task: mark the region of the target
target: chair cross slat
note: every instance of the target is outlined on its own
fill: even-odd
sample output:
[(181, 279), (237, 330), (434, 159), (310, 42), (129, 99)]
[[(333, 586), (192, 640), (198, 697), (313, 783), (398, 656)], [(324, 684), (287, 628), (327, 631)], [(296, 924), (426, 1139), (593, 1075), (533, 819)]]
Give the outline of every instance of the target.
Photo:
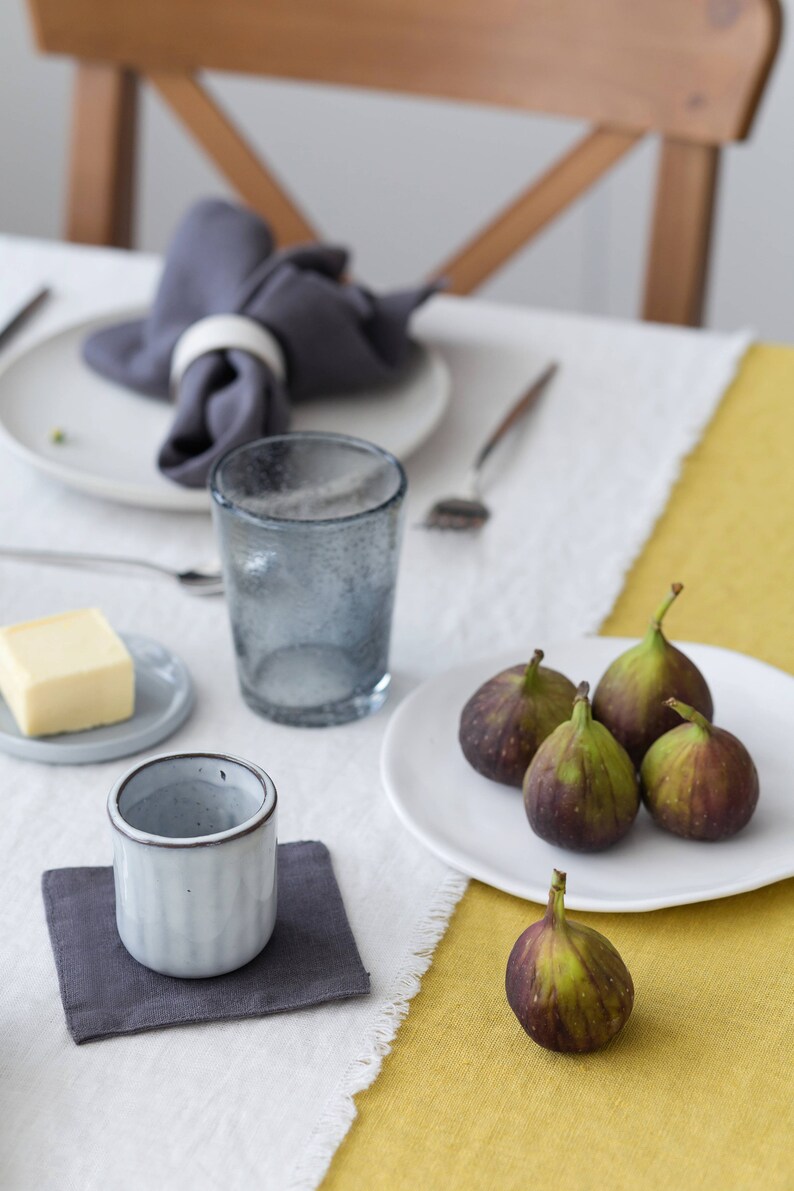
[(173, 111), (244, 200), (254, 209), (266, 216), (274, 231), (278, 242), (284, 246), (318, 239), (319, 235), (283, 186), (263, 163), (234, 125), (195, 78), (187, 75), (148, 72), (146, 77), (167, 105)]
[(448, 292), (463, 294), (471, 292), (568, 206), (641, 139), (642, 134), (598, 127), (582, 139), (456, 254), (438, 268), (433, 275), (449, 279)]

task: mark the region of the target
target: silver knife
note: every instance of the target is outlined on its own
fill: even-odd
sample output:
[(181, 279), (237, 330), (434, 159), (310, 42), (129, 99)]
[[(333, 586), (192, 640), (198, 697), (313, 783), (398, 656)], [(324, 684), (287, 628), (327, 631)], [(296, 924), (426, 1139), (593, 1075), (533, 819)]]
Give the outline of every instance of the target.
[(35, 313), (41, 308), (50, 296), (51, 292), (50, 287), (43, 287), (17, 311), (0, 331), (0, 348), (6, 345), (14, 335), (18, 333)]

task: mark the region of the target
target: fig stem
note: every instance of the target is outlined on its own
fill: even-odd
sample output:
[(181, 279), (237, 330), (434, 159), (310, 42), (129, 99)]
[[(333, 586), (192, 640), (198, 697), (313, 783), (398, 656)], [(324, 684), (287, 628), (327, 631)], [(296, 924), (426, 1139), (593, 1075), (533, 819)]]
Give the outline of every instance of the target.
[(651, 621), (651, 628), (658, 631), (667, 612), (672, 604), (683, 589), (683, 584), (679, 583), (673, 583), (668, 594), (657, 609)]
[(564, 895), (566, 888), (566, 873), (554, 869), (553, 873), (545, 919), (553, 927), (561, 927), (565, 925)]
[(709, 736), (713, 730), (713, 726), (707, 718), (691, 706), (674, 698), (669, 698), (664, 701), (666, 705), (670, 707), (674, 710), (684, 719), (694, 724)]
[(586, 727), (592, 723), (592, 711), (588, 696), (589, 694), (589, 684), (586, 682), (581, 682), (577, 688), (574, 700), (571, 719), (573, 723), (577, 728), (581, 729)]
[(542, 650), (536, 649), (533, 654), (532, 658), (528, 664), (525, 671), (522, 684), (523, 693), (528, 694), (534, 689), (537, 672), (544, 655)]

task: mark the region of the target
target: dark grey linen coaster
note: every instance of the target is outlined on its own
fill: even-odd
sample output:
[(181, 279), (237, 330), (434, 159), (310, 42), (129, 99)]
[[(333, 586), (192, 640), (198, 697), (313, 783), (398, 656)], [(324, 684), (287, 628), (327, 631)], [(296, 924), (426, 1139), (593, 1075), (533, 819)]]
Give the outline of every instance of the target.
[(214, 978), (189, 980), (163, 976), (148, 969), (129, 956), (118, 935), (115, 919), (115, 895), (112, 867), (79, 867), (50, 870), (41, 876), (44, 902), (68, 1029), (76, 1043), (184, 1024), (257, 1017), (367, 994), (371, 987), (349, 925), (327, 848), (320, 842), (310, 841), (278, 845), (278, 913), (273, 937), (260, 955), (238, 971)]

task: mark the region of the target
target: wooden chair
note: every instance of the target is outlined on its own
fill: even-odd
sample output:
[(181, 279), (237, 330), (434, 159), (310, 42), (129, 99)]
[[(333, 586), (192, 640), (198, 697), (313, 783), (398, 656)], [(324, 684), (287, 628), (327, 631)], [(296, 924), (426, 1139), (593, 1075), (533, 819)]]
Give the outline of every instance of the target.
[(40, 50), (77, 58), (67, 236), (73, 241), (130, 246), (137, 83), (146, 78), (249, 205), (268, 217), (282, 245), (317, 238), (307, 218), (198, 81), (199, 68), (314, 81), (497, 105), (590, 120), (594, 129), (433, 274), (450, 277), (452, 293), (469, 293), (650, 131), (663, 137), (643, 312), (647, 319), (697, 326), (701, 317), (721, 145), (746, 137), (778, 47), (781, 23), (779, 0), (342, 0), (28, 0)]

